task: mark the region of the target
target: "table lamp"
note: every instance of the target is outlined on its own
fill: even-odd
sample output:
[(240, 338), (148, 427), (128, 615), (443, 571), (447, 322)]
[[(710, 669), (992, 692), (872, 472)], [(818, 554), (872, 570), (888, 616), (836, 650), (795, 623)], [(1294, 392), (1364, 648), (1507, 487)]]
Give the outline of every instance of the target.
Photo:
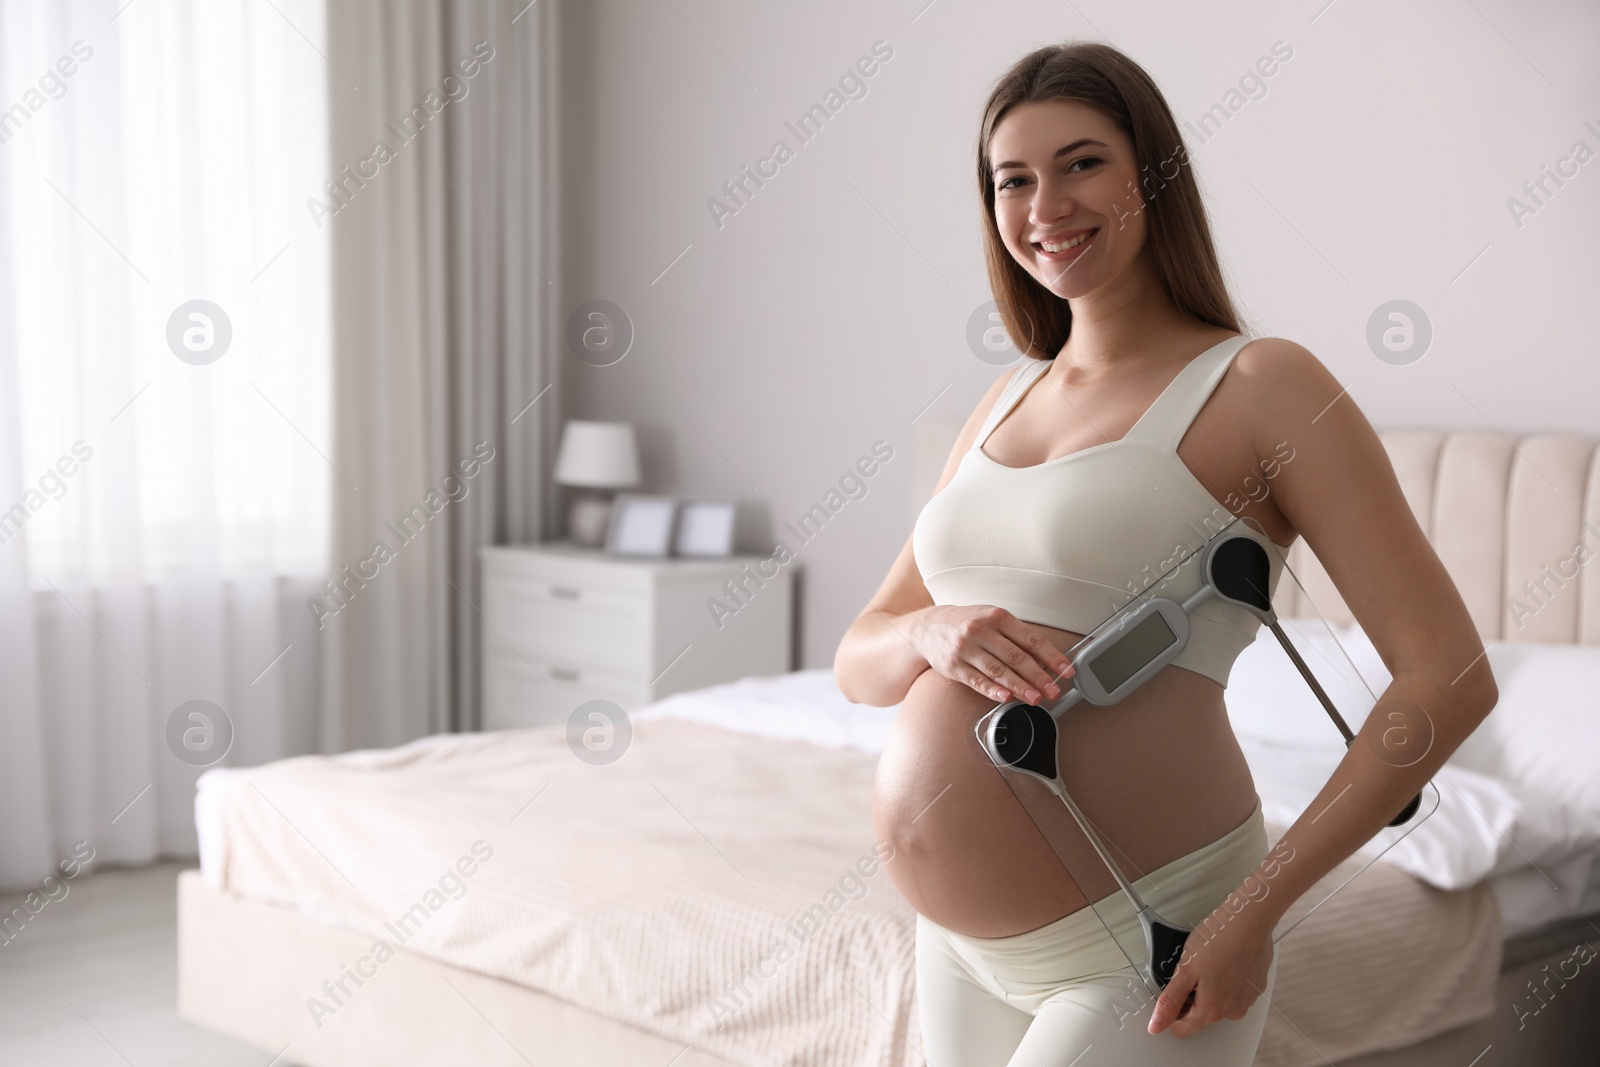
[[(568, 420), (564, 425), (554, 475), (557, 484), (584, 488), (617, 490), (636, 487), (641, 479), (637, 445), (633, 425), (626, 423)], [(568, 538), (574, 544), (597, 548), (603, 544), (613, 506), (609, 495), (592, 493), (576, 495), (569, 509), (567, 523)]]

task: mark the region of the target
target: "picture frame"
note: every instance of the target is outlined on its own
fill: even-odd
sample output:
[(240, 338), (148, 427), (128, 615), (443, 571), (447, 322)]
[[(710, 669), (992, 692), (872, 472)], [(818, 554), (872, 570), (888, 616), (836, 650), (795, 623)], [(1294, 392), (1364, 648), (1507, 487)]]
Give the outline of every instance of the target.
[(605, 550), (609, 555), (626, 556), (663, 557), (669, 555), (677, 505), (675, 497), (630, 493), (618, 493), (614, 500), (607, 532)]
[(673, 547), (674, 555), (686, 557), (730, 557), (733, 553), (734, 535), (737, 504), (730, 501), (684, 501), (679, 507)]

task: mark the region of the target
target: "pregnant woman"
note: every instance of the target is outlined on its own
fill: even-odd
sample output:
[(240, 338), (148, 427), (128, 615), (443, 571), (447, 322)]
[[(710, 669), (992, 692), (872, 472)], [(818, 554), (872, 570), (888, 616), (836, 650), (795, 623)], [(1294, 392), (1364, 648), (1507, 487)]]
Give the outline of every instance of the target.
[[(876, 833), (895, 847), (890, 879), (917, 912), (916, 964), (923, 1048), (931, 1067), (1066, 1067), (1070, 1064), (1250, 1064), (1267, 1015), (1276, 963), (1270, 934), (1291, 903), (1387, 824), (1493, 707), (1497, 690), (1464, 603), (1414, 518), (1376, 434), (1340, 384), (1308, 350), (1284, 339), (1244, 337), (1222, 278), (1196, 182), (1171, 112), (1146, 72), (1112, 47), (1082, 43), (1036, 50), (1001, 77), (983, 112), (977, 155), (989, 277), (1003, 323), (1025, 357), (992, 384), (963, 427), (932, 497), (874, 599), (852, 624), (836, 653), (835, 678), (850, 701), (901, 708), (878, 768), (873, 810)], [(1036, 783), (1004, 778), (976, 743), (973, 724), (1000, 700), (1050, 703), (1070, 677), (1065, 651), (1198, 540), (1237, 514), (1283, 549), (1304, 536), (1394, 677), (1327, 786), (1270, 855), (1255, 787), (1223, 706), (1228, 670), (1259, 624), (1241, 609), (1214, 601), (1198, 609), (1184, 653), (1116, 706), (1077, 705), (1061, 719), (1061, 778), (1149, 905), (1168, 920), (1196, 928), (1173, 980), (1152, 1000), (1119, 946), (1141, 943), (1131, 908), (1061, 804)]]

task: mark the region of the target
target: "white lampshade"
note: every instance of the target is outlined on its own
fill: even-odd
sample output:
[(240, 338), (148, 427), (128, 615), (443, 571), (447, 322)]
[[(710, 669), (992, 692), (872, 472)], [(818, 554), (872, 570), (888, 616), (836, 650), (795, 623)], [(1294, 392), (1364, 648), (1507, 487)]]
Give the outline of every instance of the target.
[(564, 425), (554, 476), (558, 484), (597, 488), (627, 488), (637, 486), (641, 477), (637, 445), (633, 426), (628, 423), (600, 422), (569, 420)]

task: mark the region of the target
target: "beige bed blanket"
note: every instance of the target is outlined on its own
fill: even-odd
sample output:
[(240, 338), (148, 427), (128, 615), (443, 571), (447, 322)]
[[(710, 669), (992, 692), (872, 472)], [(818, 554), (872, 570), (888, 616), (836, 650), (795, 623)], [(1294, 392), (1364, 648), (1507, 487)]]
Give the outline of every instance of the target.
[[(636, 722), (631, 748), (616, 764), (590, 767), (568, 749), (563, 728), (433, 737), (391, 750), (295, 758), (252, 769), (224, 771), (206, 783), (214, 834), (206, 868), (231, 893), (286, 906), (374, 937), (372, 956), (349, 961), (349, 970), (381, 983), (383, 953), (399, 947), (561, 997), (607, 1017), (753, 1067), (911, 1067), (922, 1064), (913, 972), (914, 914), (896, 893), (874, 854), (869, 805), (875, 757), (860, 752), (750, 736), (677, 720)], [(1399, 1047), (1488, 1014), (1501, 951), (1498, 908), (1488, 886), (1447, 894), (1379, 863), (1283, 942), (1272, 1014), (1257, 1063), (1274, 1067), (1322, 1064), (1372, 1049)], [(343, 970), (322, 989), (308, 989), (306, 1010), (322, 1026), (337, 1026), (339, 1008), (361, 989)]]

